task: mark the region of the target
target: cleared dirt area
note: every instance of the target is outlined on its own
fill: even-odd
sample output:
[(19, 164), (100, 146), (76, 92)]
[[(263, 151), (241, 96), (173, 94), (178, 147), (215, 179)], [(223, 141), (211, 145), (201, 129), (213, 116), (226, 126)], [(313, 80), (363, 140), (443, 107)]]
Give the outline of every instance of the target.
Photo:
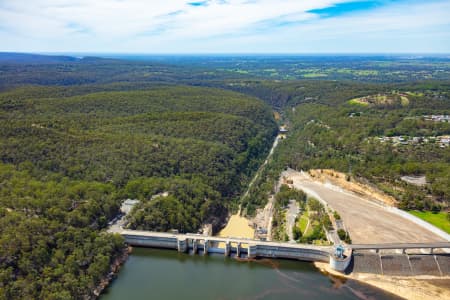
[(377, 243), (402, 243), (425, 242), (444, 242), (445, 240), (424, 228), (409, 220), (388, 211), (371, 201), (365, 196), (350, 192), (328, 183), (314, 180), (308, 174), (295, 171), (296, 170), (289, 170), (282, 173), (283, 178), (290, 179), (294, 188), (301, 189), (308, 194), (325, 202), (333, 209), (337, 211), (341, 216), (354, 244), (360, 243), (362, 244), (366, 243), (370, 244)]
[(408, 183), (418, 186), (424, 186), (427, 184), (425, 176), (402, 176), (401, 179), (402, 180)]
[(387, 195), (381, 191), (371, 186), (357, 182), (353, 181), (347, 181), (347, 177), (346, 174), (338, 172), (334, 170), (324, 169), (320, 170), (311, 170), (307, 173), (312, 177), (314, 181), (325, 183), (331, 183), (361, 196), (369, 198), (376, 201), (387, 205), (394, 206), (398, 202), (394, 197)]
[(271, 239), (271, 234), (273, 215), (275, 199), (274, 195), (270, 195), (268, 202), (262, 210), (261, 208), (257, 209), (257, 213), (255, 217), (251, 220), (254, 225), (258, 229), (256, 233), (255, 238), (265, 238), (270, 241)]
[(238, 214), (234, 215), (232, 215), (225, 228), (224, 228), (219, 232), (218, 236), (221, 237), (249, 238), (252, 239), (254, 238), (254, 230), (253, 228), (249, 226), (249, 220), (244, 217), (242, 217)]

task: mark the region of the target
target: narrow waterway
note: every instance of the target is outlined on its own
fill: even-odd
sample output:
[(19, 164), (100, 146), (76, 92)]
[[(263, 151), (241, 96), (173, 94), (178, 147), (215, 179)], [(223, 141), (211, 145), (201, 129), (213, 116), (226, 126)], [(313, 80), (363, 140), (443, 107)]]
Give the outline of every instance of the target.
[(332, 280), (318, 272), (312, 264), (303, 262), (279, 260), (242, 261), (217, 255), (209, 256), (182, 254), (175, 251), (140, 248), (134, 248), (132, 253), (118, 275), (102, 296), (100, 300), (145, 299), (181, 299), (185, 300), (212, 299), (399, 299), (379, 290), (351, 281), (343, 282)]

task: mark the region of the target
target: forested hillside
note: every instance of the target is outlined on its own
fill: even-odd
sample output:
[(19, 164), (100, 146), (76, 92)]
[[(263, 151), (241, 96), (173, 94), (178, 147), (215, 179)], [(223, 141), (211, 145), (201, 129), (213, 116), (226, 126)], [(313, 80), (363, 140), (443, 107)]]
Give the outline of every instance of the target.
[[(448, 212), (450, 177), (450, 148), (444, 140), (450, 133), (449, 122), (436, 121), (434, 115), (450, 116), (448, 58), (409, 60), (382, 57), (374, 58), (340, 57), (316, 58), (286, 57), (249, 57), (161, 58), (138, 61), (98, 58), (48, 57), (4, 54), (0, 71), (0, 299), (79, 299), (88, 296), (110, 270), (111, 263), (124, 251), (122, 237), (101, 233), (109, 221), (117, 215), (121, 201), (128, 198), (142, 200), (128, 218), (130, 229), (194, 232), (207, 222), (217, 230), (231, 209), (236, 207), (242, 192), (268, 152), (278, 128), (271, 113), (276, 110), (290, 130), (242, 203), (243, 211), (251, 215), (266, 202), (282, 169), (288, 166), (298, 169), (331, 168), (348, 173), (348, 179), (370, 182), (397, 198), (399, 208)], [(419, 186), (403, 181), (402, 176), (425, 177), (426, 184)]]
[[(379, 188), (397, 199), (399, 207), (408, 210), (443, 211), (447, 213), (450, 201), (450, 157), (448, 139), (450, 135), (450, 123), (444, 119), (431, 120), (432, 116), (450, 116), (449, 83), (434, 81), (410, 83), (370, 84), (353, 82), (327, 81), (295, 81), (237, 80), (232, 82), (226, 81), (222, 84), (234, 90), (260, 97), (273, 106), (279, 108), (289, 129), (288, 138), (281, 143), (268, 166), (251, 190), (243, 204), (248, 214), (253, 215), (257, 207), (264, 206), (282, 170), (287, 167), (303, 170), (332, 168), (349, 174), (348, 178), (375, 184)], [(419, 186), (401, 180), (402, 176), (417, 177), (425, 176), (426, 184)], [(366, 98), (373, 102), (354, 101)]]
[[(315, 103), (306, 102), (288, 109), (287, 114), (291, 124), (291, 135), (278, 149), (275, 158), (279, 167), (289, 166), (299, 170), (320, 169), (333, 169), (347, 173), (355, 178), (366, 179), (397, 199), (399, 207), (404, 209), (447, 210), (450, 202), (450, 150), (448, 139), (450, 132), (450, 123), (444, 119), (432, 120), (431, 116), (445, 116), (450, 115), (449, 85), (428, 83), (402, 86), (399, 93), (405, 102), (380, 102), (375, 105), (356, 102), (352, 99), (360, 94), (359, 90), (351, 96), (346, 97), (347, 101), (335, 101), (340, 98), (338, 91), (336, 98), (323, 97)], [(401, 180), (402, 176), (420, 177), (425, 175), (426, 185), (418, 186)], [(392, 92), (383, 95), (385, 88), (380, 88), (377, 93), (367, 94), (382, 99), (389, 99)]]
[[(42, 87), (34, 86), (10, 90), (0, 94), (0, 155), (1, 161), (0, 186), (1, 225), (0, 234), (0, 294), (10, 298), (79, 298), (89, 294), (107, 272), (113, 259), (122, 252), (122, 238), (98, 233), (117, 213), (122, 199), (135, 198), (142, 200), (141, 206), (132, 217), (130, 227), (157, 230), (177, 229), (183, 232), (196, 231), (205, 223), (212, 223), (216, 230), (227, 216), (227, 211), (261, 161), (270, 146), (277, 129), (268, 106), (254, 98), (223, 90), (182, 86), (156, 86), (152, 88), (130, 91), (105, 91), (92, 93), (89, 87)], [(168, 192), (170, 196), (151, 201), (153, 194)]]

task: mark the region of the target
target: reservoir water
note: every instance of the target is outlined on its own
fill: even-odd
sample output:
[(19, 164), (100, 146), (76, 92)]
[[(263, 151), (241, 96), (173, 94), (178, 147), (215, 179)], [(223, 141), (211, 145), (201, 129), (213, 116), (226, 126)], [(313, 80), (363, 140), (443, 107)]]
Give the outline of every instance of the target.
[(242, 261), (217, 255), (206, 256), (183, 254), (174, 251), (143, 248), (134, 248), (128, 260), (122, 268), (117, 277), (101, 296), (101, 300), (146, 299), (181, 299), (185, 300), (212, 299), (400, 299), (380, 290), (352, 281), (343, 282), (323, 275), (310, 263), (295, 261), (275, 260)]

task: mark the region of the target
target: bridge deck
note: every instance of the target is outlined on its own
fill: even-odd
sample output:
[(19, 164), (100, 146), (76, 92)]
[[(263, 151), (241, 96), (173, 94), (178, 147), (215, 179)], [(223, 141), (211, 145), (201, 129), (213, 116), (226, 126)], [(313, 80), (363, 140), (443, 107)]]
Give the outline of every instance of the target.
[(446, 249), (446, 248), (450, 249), (450, 242), (436, 242), (434, 243), (397, 243), (375, 244), (355, 244), (349, 245), (346, 247), (356, 250), (373, 250), (394, 249), (428, 249), (432, 248), (437, 249), (442, 248)]

